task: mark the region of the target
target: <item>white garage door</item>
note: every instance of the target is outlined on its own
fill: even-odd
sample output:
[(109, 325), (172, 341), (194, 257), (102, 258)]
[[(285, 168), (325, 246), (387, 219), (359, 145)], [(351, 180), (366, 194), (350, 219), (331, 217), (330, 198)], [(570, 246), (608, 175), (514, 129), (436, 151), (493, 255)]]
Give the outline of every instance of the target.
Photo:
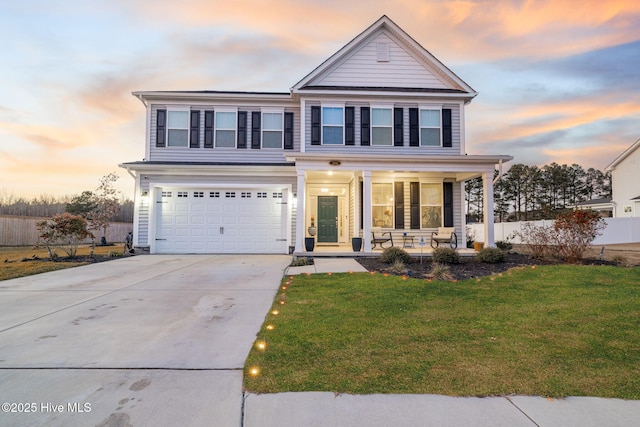
[(155, 253), (287, 253), (286, 216), (286, 192), (281, 189), (213, 189), (164, 188), (156, 190), (156, 220)]

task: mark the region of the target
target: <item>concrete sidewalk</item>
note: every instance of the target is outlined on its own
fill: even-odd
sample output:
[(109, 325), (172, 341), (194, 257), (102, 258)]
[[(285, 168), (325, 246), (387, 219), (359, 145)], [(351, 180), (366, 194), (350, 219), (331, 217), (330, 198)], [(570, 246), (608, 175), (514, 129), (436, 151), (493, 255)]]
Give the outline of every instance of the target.
[(297, 267), (288, 267), (285, 274), (296, 275), (302, 274), (329, 273), (368, 272), (365, 268), (355, 260), (351, 258), (314, 258), (314, 264), (312, 265)]
[(631, 427), (640, 425), (640, 401), (631, 401), (585, 397), (572, 397), (564, 399), (547, 399), (539, 397), (518, 396), (481, 398), (473, 397), (465, 398), (434, 395), (340, 395), (324, 392), (257, 394), (245, 394), (243, 427), (292, 427), (296, 426), (315, 427), (363, 427), (400, 427), (427, 426), (450, 427), (605, 427)]

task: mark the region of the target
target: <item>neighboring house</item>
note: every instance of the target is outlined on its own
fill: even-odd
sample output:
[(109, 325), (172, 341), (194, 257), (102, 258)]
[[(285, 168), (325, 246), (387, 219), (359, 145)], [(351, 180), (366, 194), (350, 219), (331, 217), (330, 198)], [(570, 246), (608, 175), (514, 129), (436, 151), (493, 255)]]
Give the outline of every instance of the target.
[(134, 247), (153, 253), (270, 253), (305, 252), (304, 240), (312, 223), (317, 228), (316, 245), (351, 246), (351, 237), (363, 237), (363, 251), (371, 252), (371, 228), (394, 232), (396, 241), (402, 242), (402, 233), (428, 237), (438, 226), (454, 226), (461, 244), (465, 244), (464, 181), (481, 176), (484, 180), (485, 245), (493, 245), (493, 201), (494, 167), (513, 158), (505, 155), (466, 155), (465, 106), (478, 94), (385, 15), (284, 93), (196, 91), (133, 92), (146, 107), (146, 155), (143, 161), (122, 164), (136, 180)]
[(610, 164), (605, 169), (611, 172), (612, 188), (613, 217), (640, 217), (640, 138), (622, 153)]

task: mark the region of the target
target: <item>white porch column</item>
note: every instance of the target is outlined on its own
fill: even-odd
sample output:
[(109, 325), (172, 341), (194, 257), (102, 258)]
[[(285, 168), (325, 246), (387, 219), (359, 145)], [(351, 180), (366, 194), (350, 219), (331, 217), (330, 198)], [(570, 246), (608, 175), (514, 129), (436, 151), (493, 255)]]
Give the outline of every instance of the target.
[(306, 189), (305, 170), (297, 170), (297, 202), (296, 227), (295, 252), (302, 252), (304, 249), (305, 224)]
[(371, 170), (366, 170), (362, 172), (363, 180), (363, 244), (364, 242), (363, 249), (366, 254), (367, 253), (372, 251), (371, 242), (371, 232), (372, 220), (371, 203), (372, 199), (371, 176)]
[(484, 237), (485, 235), (484, 242), (485, 247), (495, 247), (494, 236), (494, 203), (493, 180), (493, 172), (485, 172), (483, 175), (483, 187), (484, 205), (483, 209)]

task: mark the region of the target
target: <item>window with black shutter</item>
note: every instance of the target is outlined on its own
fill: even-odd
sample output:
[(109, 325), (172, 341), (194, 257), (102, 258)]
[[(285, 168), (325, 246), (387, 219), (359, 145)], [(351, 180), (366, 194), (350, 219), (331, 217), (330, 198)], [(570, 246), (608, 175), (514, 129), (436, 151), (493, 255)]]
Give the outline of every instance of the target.
[(247, 111), (238, 111), (238, 121), (237, 128), (238, 126), (237, 143), (237, 149), (247, 149)]
[(212, 110), (205, 111), (204, 135), (204, 148), (213, 148), (214, 144), (213, 142), (214, 136), (214, 111)]
[(321, 145), (321, 110), (319, 106), (311, 106), (311, 145)]
[(290, 112), (284, 112), (284, 149), (288, 150), (292, 150), (294, 147), (294, 113)]
[(442, 123), (443, 147), (452, 147), (452, 109), (442, 109)]
[(200, 142), (199, 138), (200, 132), (200, 111), (191, 111), (190, 116), (190, 148), (200, 148)]
[(355, 145), (355, 107), (345, 107), (345, 145)]
[(393, 134), (394, 146), (403, 146), (404, 144), (403, 135), (404, 131), (403, 122), (403, 108), (394, 108), (394, 130)]
[(157, 110), (156, 123), (156, 147), (166, 147), (166, 110), (164, 109)]
[(251, 130), (252, 128), (251, 137), (251, 149), (260, 149), (261, 145), (261, 112), (252, 112), (252, 119)]
[(370, 107), (361, 107), (361, 146), (370, 146)]

